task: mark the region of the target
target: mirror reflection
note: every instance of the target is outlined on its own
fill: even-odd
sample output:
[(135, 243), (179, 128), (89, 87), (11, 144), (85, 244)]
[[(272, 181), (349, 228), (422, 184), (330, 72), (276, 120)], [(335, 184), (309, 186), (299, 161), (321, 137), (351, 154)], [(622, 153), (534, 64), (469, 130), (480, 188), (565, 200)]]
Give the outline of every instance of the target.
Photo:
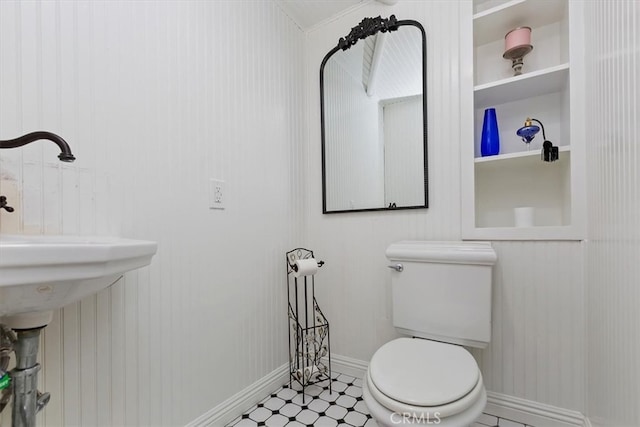
[(418, 22), (410, 20), (396, 21), (393, 15), (389, 19), (366, 18), (324, 58), (320, 71), (321, 85), (323, 185), (323, 213), (329, 213), (370, 210), (428, 208), (426, 106), (424, 68), (426, 51), (424, 30)]

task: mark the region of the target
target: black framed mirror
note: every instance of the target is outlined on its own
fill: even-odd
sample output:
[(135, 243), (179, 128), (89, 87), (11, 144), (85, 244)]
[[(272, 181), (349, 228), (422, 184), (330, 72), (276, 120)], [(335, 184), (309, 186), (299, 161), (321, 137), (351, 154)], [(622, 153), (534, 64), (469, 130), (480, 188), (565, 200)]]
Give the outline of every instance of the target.
[(340, 38), (338, 45), (329, 51), (321, 61), (320, 76), (323, 213), (333, 213), (428, 208), (427, 104), (426, 71), (426, 37), (424, 27), (415, 20), (398, 20), (392, 15), (388, 18), (365, 18), (344, 38)]

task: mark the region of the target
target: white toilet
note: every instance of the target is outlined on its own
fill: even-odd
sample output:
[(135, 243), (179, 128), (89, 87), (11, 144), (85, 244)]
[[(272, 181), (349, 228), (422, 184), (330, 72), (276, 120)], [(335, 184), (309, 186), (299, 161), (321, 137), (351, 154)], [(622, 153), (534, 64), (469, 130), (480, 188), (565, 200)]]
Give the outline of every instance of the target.
[(491, 287), (492, 267), (497, 258), (489, 242), (444, 242), (402, 241), (389, 246), (385, 254), (391, 262), (392, 274), (393, 323), (398, 331), (411, 337), (398, 338), (383, 345), (373, 356), (363, 380), (363, 398), (372, 416), (380, 426), (390, 427), (407, 424), (463, 427), (472, 424), (486, 406), (486, 394), (480, 371), (475, 360), (463, 346), (483, 348), (490, 342), (491, 320)]

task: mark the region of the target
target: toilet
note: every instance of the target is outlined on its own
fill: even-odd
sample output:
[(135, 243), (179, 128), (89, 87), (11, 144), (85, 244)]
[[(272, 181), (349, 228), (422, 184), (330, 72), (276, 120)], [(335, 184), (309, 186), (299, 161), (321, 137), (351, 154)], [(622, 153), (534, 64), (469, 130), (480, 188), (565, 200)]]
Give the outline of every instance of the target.
[(484, 348), (490, 342), (491, 326), (491, 289), (492, 269), (497, 257), (489, 242), (447, 242), (403, 241), (389, 245), (386, 252), (391, 268), (391, 289), (394, 326), (404, 337), (393, 340), (380, 347), (372, 357), (363, 380), (363, 399), (378, 425), (388, 427), (403, 425), (432, 425), (458, 427), (470, 426), (483, 411), (487, 399), (481, 373), (474, 358), (464, 347)]

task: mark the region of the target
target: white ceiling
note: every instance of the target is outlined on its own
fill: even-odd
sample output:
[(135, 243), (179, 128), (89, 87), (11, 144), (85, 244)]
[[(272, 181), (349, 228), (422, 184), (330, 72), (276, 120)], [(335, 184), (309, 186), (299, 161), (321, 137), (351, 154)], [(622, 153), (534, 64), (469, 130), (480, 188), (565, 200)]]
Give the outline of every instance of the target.
[(339, 15), (346, 10), (351, 8), (361, 3), (367, 2), (370, 0), (275, 0), (282, 8), (298, 25), (302, 30), (306, 30), (329, 18)]

